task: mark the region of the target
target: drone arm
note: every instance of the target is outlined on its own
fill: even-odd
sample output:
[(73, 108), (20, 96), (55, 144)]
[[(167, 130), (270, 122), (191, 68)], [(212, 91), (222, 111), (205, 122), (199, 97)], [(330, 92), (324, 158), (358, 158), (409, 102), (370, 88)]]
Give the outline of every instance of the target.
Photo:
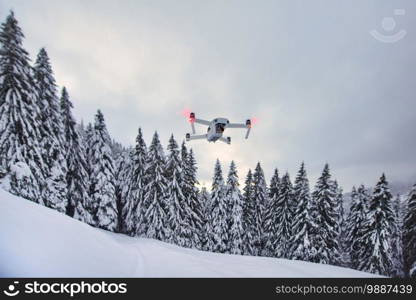
[(229, 123), (227, 126), (227, 128), (246, 128), (247, 130), (245, 137), (245, 139), (247, 139), (249, 135), (251, 129), (252, 123), (251, 124), (251, 119), (247, 119), (245, 123)]
[(230, 128), (247, 128), (247, 125), (243, 123), (230, 123), (225, 127)]
[(194, 124), (194, 123), (198, 123), (200, 124), (209, 126), (211, 123), (211, 122), (201, 119), (199, 119), (195, 117), (195, 113), (193, 112), (192, 111), (189, 115), (189, 122), (190, 122), (192, 126), (193, 132), (195, 135)]
[(211, 123), (211, 122), (206, 120), (200, 119), (196, 119), (198, 118), (194, 119), (194, 122), (200, 124), (209, 126)]

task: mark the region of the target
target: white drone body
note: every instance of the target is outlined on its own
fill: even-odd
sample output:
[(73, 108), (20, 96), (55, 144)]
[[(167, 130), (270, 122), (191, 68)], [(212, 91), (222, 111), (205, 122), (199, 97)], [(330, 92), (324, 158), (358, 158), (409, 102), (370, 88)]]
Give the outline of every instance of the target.
[[(247, 130), (245, 137), (247, 139), (249, 135), (251, 128), (251, 120), (247, 119), (245, 123), (230, 123), (228, 119), (224, 118), (216, 118), (211, 121), (200, 119), (195, 118), (195, 113), (191, 112), (189, 116), (189, 121), (191, 125), (193, 136), (189, 133), (186, 134), (186, 141), (201, 139), (205, 139), (210, 142), (215, 142), (219, 140), (228, 144), (232, 143), (230, 137), (223, 137), (223, 134), (226, 128), (243, 128)], [(196, 123), (208, 126), (207, 133), (202, 135), (195, 135), (195, 128), (194, 123)]]

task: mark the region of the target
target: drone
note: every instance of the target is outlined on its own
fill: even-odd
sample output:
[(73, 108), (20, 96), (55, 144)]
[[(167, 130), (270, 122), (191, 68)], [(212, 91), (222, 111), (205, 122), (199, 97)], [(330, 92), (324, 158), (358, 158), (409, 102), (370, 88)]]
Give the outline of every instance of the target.
[[(245, 139), (247, 139), (249, 135), (251, 128), (252, 124), (251, 119), (247, 119), (245, 123), (230, 123), (229, 119), (223, 118), (216, 118), (211, 121), (201, 119), (197, 119), (194, 112), (190, 112), (188, 121), (189, 121), (191, 125), (193, 136), (189, 133), (186, 134), (186, 141), (196, 140), (201, 139), (205, 139), (209, 142), (213, 142), (220, 141), (231, 145), (231, 137), (223, 137), (224, 129), (231, 128), (243, 128), (247, 129)], [(198, 135), (195, 134), (195, 123), (196, 123), (208, 126), (207, 132), (206, 134)]]

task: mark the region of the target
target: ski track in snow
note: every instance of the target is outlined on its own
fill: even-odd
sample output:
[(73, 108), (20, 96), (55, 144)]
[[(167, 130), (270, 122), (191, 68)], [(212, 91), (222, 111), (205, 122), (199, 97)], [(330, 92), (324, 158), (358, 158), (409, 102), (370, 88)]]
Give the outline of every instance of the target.
[(94, 228), (55, 211), (24, 199), (12, 195), (0, 189), (0, 268), (0, 277), (378, 277), (374, 275), (350, 269), (306, 262), (272, 258), (222, 254), (182, 248), (174, 245), (146, 238), (134, 238)]

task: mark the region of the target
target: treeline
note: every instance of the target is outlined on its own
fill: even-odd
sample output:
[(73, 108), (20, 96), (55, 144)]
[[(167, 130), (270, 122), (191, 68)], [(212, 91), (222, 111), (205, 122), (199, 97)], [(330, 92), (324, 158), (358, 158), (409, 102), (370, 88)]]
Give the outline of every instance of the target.
[(345, 214), (343, 191), (331, 174), (327, 163), (311, 192), (305, 166), (302, 162), (293, 184), (288, 173), (281, 176), (276, 169), (268, 185), (260, 163), (245, 178), (245, 185), (240, 189), (236, 164), (232, 161), (227, 176), (223, 175), (220, 161), (216, 161), (211, 191), (197, 188), (197, 166), (193, 152), (183, 142), (180, 147), (172, 135), (165, 150), (156, 132), (148, 147), (139, 128), (134, 148), (125, 149), (111, 138), (106, 128), (103, 114), (98, 111), (92, 124), (84, 125), (77, 124), (72, 114), (73, 105), (65, 88), (59, 94), (46, 49), (40, 49), (33, 67), (22, 44), (24, 36), (12, 11), (0, 28), (0, 178), (2, 187), (12, 193), (54, 209), (96, 227), (133, 236), (153, 238), (183, 246), (213, 252), (286, 258), (343, 266), (389, 276), (416, 276), (416, 184), (412, 189), (404, 206), (398, 197), (393, 200), (384, 173), (372, 192), (362, 185), (352, 190), (350, 211)]

